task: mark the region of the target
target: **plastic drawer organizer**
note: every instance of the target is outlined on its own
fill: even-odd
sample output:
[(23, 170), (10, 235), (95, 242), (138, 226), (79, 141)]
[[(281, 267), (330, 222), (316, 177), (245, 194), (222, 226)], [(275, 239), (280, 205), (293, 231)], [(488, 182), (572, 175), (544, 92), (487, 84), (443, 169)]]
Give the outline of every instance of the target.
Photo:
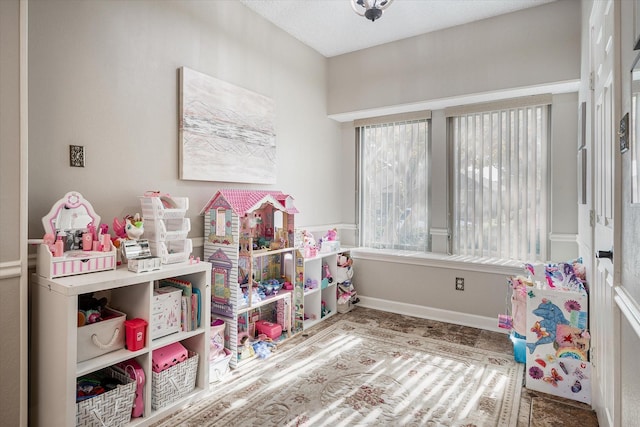
[(192, 251), (192, 243), (190, 239), (176, 241), (160, 242), (149, 241), (150, 250), (153, 255), (161, 258), (163, 264), (179, 263), (188, 260), (189, 256)]
[(154, 219), (145, 219), (144, 224), (144, 232), (146, 239), (154, 241), (167, 241), (182, 240), (186, 239), (191, 227), (189, 218), (181, 218), (179, 219), (156, 220)]
[(143, 214), (145, 231), (143, 236), (149, 240), (149, 244), (152, 255), (161, 258), (162, 264), (169, 264), (183, 262), (187, 260), (192, 251), (192, 242), (187, 237), (190, 227), (190, 220), (185, 217), (189, 205), (187, 197), (172, 197), (161, 195), (141, 196), (141, 206)]
[(163, 220), (176, 219), (180, 219), (184, 218), (189, 206), (187, 197), (152, 196), (151, 196), (141, 196), (141, 206), (144, 219), (158, 219)]

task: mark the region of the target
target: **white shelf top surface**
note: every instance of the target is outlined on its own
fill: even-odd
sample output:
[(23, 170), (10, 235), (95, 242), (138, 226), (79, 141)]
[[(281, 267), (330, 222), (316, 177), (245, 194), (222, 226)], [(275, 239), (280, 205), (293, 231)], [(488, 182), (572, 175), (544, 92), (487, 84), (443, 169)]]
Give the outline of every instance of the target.
[(106, 288), (110, 289), (142, 283), (162, 279), (168, 277), (203, 272), (211, 268), (211, 264), (203, 261), (195, 262), (186, 261), (186, 262), (171, 264), (163, 264), (160, 270), (141, 273), (135, 273), (128, 270), (126, 264), (121, 265), (117, 269), (113, 270), (89, 273), (63, 277), (55, 279), (49, 279), (35, 275), (40, 286), (47, 287), (52, 291), (65, 295), (78, 295), (96, 291)]

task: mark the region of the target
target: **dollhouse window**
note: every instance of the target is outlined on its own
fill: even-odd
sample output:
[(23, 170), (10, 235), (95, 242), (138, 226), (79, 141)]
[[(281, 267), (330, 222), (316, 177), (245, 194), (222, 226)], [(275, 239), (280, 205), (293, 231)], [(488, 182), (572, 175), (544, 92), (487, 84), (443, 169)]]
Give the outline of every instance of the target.
[(219, 208), (216, 212), (216, 235), (219, 236), (225, 236), (226, 232), (226, 226), (225, 228), (226, 218), (226, 209)]

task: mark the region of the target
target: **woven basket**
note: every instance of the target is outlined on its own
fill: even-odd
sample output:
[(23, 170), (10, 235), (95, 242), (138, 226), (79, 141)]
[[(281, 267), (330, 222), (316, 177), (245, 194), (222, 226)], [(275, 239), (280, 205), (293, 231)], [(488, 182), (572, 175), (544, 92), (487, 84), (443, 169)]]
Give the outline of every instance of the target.
[(76, 403), (76, 426), (99, 427), (108, 426), (112, 427), (119, 426), (123, 426), (129, 423), (131, 418), (131, 413), (135, 397), (136, 381), (111, 368), (106, 368), (105, 371), (108, 375), (119, 380), (124, 385), (118, 385), (115, 389), (86, 400)]
[(229, 366), (229, 362), (231, 358), (232, 354), (230, 350), (224, 347), (225, 356), (219, 359), (214, 360), (209, 362), (209, 381), (211, 383), (220, 381), (230, 370)]
[(159, 409), (172, 403), (192, 391), (195, 387), (198, 364), (198, 354), (194, 352), (189, 351), (189, 358), (186, 360), (158, 373), (152, 371), (152, 400), (151, 405), (153, 409)]

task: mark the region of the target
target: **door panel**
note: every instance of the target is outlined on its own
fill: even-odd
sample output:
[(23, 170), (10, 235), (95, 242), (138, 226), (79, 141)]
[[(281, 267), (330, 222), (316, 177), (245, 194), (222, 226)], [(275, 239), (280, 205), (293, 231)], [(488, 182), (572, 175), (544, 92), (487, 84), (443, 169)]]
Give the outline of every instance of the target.
[[(616, 154), (617, 126), (619, 99), (619, 76), (615, 71), (618, 37), (615, 23), (616, 1), (594, 1), (590, 21), (590, 37), (591, 73), (593, 77), (592, 108), (593, 131), (591, 140), (592, 212), (591, 230), (594, 251), (610, 251), (614, 249), (616, 228), (615, 195)], [(614, 301), (616, 278), (615, 261), (607, 258), (598, 258), (591, 252), (592, 264), (590, 283), (590, 308), (592, 313), (590, 326), (592, 339), (591, 356), (593, 383), (593, 405), (602, 426), (619, 426), (619, 379), (618, 312)]]

